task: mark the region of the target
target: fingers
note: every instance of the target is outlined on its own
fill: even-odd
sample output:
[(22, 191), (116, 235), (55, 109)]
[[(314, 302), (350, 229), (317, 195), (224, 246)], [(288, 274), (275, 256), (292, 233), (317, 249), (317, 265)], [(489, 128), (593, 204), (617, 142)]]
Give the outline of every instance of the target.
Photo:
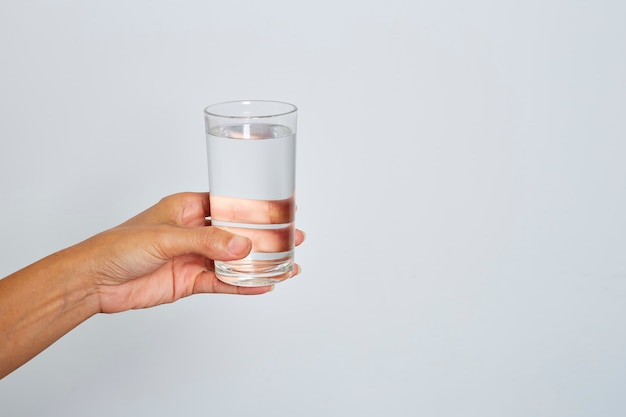
[(291, 226), (274, 229), (260, 229), (236, 227), (219, 226), (219, 228), (235, 234), (247, 237), (252, 243), (253, 250), (256, 252), (264, 252), (268, 253), (275, 252), (283, 252), (293, 249), (294, 243), (294, 230)]
[(256, 287), (250, 287), (236, 286), (225, 283), (216, 278), (214, 272), (210, 271), (205, 271), (200, 278), (195, 282), (194, 293), (213, 293), (228, 294), (251, 295), (257, 295), (266, 293), (274, 290), (272, 285)]
[(153, 206), (124, 223), (124, 225), (153, 224), (157, 224), (161, 223), (195, 227), (204, 225), (206, 217), (210, 216), (209, 193), (200, 193), (184, 192), (165, 197)]
[[(195, 227), (211, 225), (206, 219), (211, 215), (213, 219), (229, 222), (261, 224), (265, 223), (274, 224), (293, 223), (295, 215), (295, 205), (294, 198), (273, 201), (247, 200), (215, 196), (209, 197), (209, 193), (202, 193), (184, 192), (165, 197), (155, 205), (127, 221), (124, 225), (143, 225), (164, 223)], [(304, 236), (300, 231), (296, 231), (295, 242), (297, 246), (304, 240)], [(211, 210), (210, 199), (213, 205)]]
[[(156, 225), (160, 224), (184, 226), (195, 230), (192, 234), (199, 236), (192, 240), (196, 245), (200, 242), (205, 250), (211, 251), (209, 256), (198, 246), (193, 250), (212, 259), (226, 260), (239, 259), (240, 254), (237, 250), (230, 252), (224, 242), (233, 238), (234, 234), (245, 236), (253, 243), (255, 250), (263, 252), (280, 252), (301, 244), (305, 238), (304, 232), (293, 228), (295, 205), (294, 198), (273, 201), (245, 200), (225, 197), (211, 196), (207, 193), (197, 193), (187, 192), (172, 195), (164, 198), (157, 204), (126, 222), (125, 225)], [(221, 227), (225, 233), (220, 233), (216, 227), (202, 227), (207, 225), (206, 217), (210, 215), (217, 221), (244, 223), (267, 223), (287, 226), (267, 230), (255, 229), (244, 229), (235, 225)], [(242, 245), (244, 256), (250, 251), (250, 243), (245, 239), (232, 245)], [(178, 247), (191, 248), (190, 244), (183, 244), (184, 239), (179, 239)], [(163, 246), (163, 251), (169, 253), (177, 252), (170, 246)], [(169, 238), (170, 243), (175, 241)]]
[(293, 223), (295, 216), (295, 203), (293, 197), (282, 200), (252, 200), (211, 195), (210, 199), (212, 219), (227, 222), (262, 224), (282, 224)]
[[(296, 241), (296, 235), (293, 225), (295, 214), (295, 201), (293, 197), (281, 200), (254, 200), (211, 195), (210, 199), (212, 224), (232, 233), (248, 237), (252, 242), (254, 252), (283, 252), (292, 249)], [(304, 239), (301, 232), (298, 237), (299, 243)], [(246, 227), (246, 225), (258, 225), (264, 227)]]
[(301, 230), (297, 229), (295, 231), (295, 245), (297, 246), (303, 243), (306, 238), (306, 234)]

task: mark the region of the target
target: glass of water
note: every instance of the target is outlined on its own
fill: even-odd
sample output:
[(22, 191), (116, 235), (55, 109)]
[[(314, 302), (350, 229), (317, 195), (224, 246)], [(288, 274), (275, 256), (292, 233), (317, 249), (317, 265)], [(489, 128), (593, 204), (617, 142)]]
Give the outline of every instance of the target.
[(227, 102), (211, 105), (204, 110), (206, 130), (210, 199), (211, 224), (233, 233), (248, 237), (252, 242), (252, 251), (245, 259), (234, 261), (215, 261), (215, 274), (221, 281), (238, 286), (260, 286), (274, 284), (290, 277), (294, 268), (295, 198), (295, 163), (297, 108), (291, 104), (281, 102), (256, 100)]

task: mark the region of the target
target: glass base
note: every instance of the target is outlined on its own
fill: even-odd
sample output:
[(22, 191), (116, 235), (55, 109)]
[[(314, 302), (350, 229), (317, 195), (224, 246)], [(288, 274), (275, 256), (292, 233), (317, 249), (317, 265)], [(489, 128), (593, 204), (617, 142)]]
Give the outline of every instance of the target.
[(227, 262), (221, 261), (215, 261), (215, 274), (220, 281), (237, 286), (255, 287), (262, 286), (273, 285), (292, 277), (294, 268), (292, 256), (281, 260), (254, 260), (248, 259)]

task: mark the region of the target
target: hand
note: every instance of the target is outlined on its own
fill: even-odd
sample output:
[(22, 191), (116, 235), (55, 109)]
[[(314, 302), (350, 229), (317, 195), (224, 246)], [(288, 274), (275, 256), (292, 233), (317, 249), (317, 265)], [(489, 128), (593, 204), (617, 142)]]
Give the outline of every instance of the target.
[[(121, 225), (71, 247), (50, 255), (0, 280), (0, 379), (26, 362), (85, 320), (99, 312), (110, 313), (168, 303), (195, 293), (221, 293), (260, 294), (271, 290), (273, 286), (257, 287), (236, 287), (220, 282), (212, 270), (213, 259), (226, 261), (244, 258), (251, 250), (250, 239), (208, 225), (206, 219), (210, 214), (208, 193), (182, 193), (165, 198), (156, 205)], [(267, 216), (275, 215), (276, 207), (262, 203)], [(296, 245), (304, 241), (304, 234), (296, 229), (294, 240)], [(296, 264), (293, 275), (300, 271)]]
[[(87, 261), (83, 263), (85, 275), (92, 279), (96, 289), (101, 313), (111, 313), (169, 303), (196, 293), (262, 294), (272, 290), (272, 286), (256, 287), (236, 287), (219, 281), (212, 269), (213, 260), (232, 260), (244, 258), (251, 251), (251, 243), (247, 238), (207, 225), (206, 217), (210, 216), (208, 193), (183, 193), (166, 197), (154, 206), (119, 226), (95, 236), (68, 250), (79, 251)], [(304, 241), (304, 234), (296, 229), (294, 244), (298, 245)], [(295, 264), (294, 275), (300, 272), (299, 266)]]

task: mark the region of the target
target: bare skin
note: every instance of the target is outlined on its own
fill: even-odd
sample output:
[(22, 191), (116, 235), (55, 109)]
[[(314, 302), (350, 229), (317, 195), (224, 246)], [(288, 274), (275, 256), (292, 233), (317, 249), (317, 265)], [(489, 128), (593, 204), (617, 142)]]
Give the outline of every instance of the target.
[[(272, 290), (272, 286), (256, 287), (235, 287), (219, 281), (212, 270), (213, 260), (234, 260), (244, 258), (251, 250), (250, 239), (207, 225), (207, 218), (210, 214), (208, 193), (182, 193), (164, 198), (156, 205), (118, 226), (40, 260), (0, 281), (0, 378), (4, 377), (38, 354), (82, 322), (99, 313), (113, 313), (170, 303), (193, 294), (204, 293), (242, 294), (247, 295), (262, 294)], [(295, 242), (298, 246), (304, 239), (303, 231), (295, 230)], [(296, 265), (294, 275), (301, 269)]]
[[(210, 198), (212, 207), (211, 214), (213, 220), (227, 222), (261, 224), (288, 224), (294, 222), (295, 212), (295, 198), (281, 200), (265, 201), (233, 198), (212, 195)], [(294, 234), (293, 227), (288, 227), (267, 230), (235, 227), (220, 225), (221, 228), (230, 232), (245, 236), (252, 241), (253, 250), (259, 252), (284, 252), (294, 247)]]

